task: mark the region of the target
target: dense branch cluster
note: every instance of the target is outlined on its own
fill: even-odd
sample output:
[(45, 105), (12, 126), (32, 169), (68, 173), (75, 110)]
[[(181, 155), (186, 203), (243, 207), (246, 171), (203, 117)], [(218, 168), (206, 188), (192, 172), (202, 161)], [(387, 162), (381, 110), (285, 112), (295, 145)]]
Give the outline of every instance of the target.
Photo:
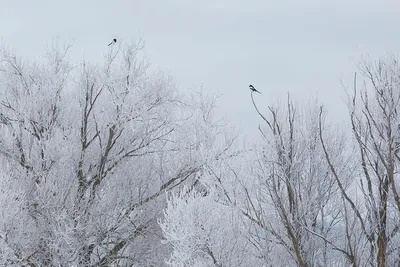
[(142, 46), (140, 42), (111, 51), (105, 57), (105, 66), (93, 66), (86, 62), (74, 67), (67, 60), (69, 47), (62, 48), (56, 43), (46, 56), (47, 62), (33, 63), (22, 60), (6, 51), (1, 51), (0, 80), (0, 158), (1, 162), (0, 225), (0, 266), (156, 266), (167, 257), (168, 248), (161, 243), (161, 231), (157, 221), (165, 205), (165, 192), (173, 191), (185, 186), (192, 189), (199, 187), (199, 178), (209, 157), (220, 157), (227, 153), (224, 147), (217, 144), (218, 129), (210, 116), (214, 104), (200, 94), (192, 97), (180, 95), (170, 78), (163, 73), (151, 71), (141, 52)]

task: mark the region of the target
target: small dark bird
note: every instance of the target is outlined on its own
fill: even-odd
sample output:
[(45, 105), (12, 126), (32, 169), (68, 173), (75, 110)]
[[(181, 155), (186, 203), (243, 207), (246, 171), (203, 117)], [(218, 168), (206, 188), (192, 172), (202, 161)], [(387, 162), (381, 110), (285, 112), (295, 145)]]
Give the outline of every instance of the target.
[(249, 85), (250, 90), (254, 92), (256, 92), (260, 94), (261, 94), (258, 90), (257, 91), (253, 85)]
[(116, 43), (117, 41), (118, 40), (114, 38), (110, 44), (107, 46), (111, 46), (111, 45)]

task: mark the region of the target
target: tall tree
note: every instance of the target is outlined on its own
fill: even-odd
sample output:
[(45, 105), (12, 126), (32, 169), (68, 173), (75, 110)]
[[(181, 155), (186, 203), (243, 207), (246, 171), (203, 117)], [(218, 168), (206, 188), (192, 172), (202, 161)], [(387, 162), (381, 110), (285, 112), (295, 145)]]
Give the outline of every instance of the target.
[[(247, 207), (243, 214), (258, 228), (253, 237), (254, 241), (260, 239), (260, 235), (266, 237), (268, 241), (276, 245), (274, 249), (276, 254), (287, 254), (282, 260), (274, 261), (273, 266), (289, 265), (306, 266), (333, 265), (341, 263), (340, 259), (335, 259), (328, 248), (326, 240), (320, 240), (315, 236), (328, 237), (335, 230), (334, 226), (340, 221), (340, 209), (335, 207), (337, 195), (337, 188), (326, 164), (322, 161), (323, 151), (318, 136), (318, 107), (315, 102), (302, 109), (296, 108), (288, 96), (286, 108), (278, 107), (269, 107), (269, 116), (263, 115), (255, 103), (253, 95), (251, 95), (254, 106), (264, 123), (265, 127), (259, 127), (263, 142), (258, 150), (258, 156), (257, 165), (254, 172), (258, 180), (258, 189), (248, 193), (247, 201)], [(328, 140), (335, 145), (335, 158), (339, 160), (344, 158), (343, 150), (344, 144), (339, 133), (338, 137), (333, 136)], [(261, 252), (264, 244), (257, 242), (253, 242)]]
[[(398, 151), (400, 122), (398, 114), (400, 106), (400, 67), (397, 59), (389, 57), (373, 62), (365, 62), (360, 65), (361, 72), (366, 80), (360, 90), (357, 86), (357, 80), (355, 75), (354, 82), (354, 92), (349, 101), (349, 107), (352, 131), (358, 150), (357, 158), (359, 165), (359, 174), (353, 179), (354, 183), (358, 182), (353, 188), (353, 192), (348, 192), (342, 189), (344, 177), (338, 174), (338, 166), (332, 163), (331, 147), (325, 144), (325, 139), (321, 130), (321, 141), (324, 147), (325, 157), (340, 189), (344, 201), (344, 205), (348, 207), (348, 214), (354, 219), (346, 221), (346, 228), (355, 230), (346, 237), (348, 245), (355, 252), (360, 251), (354, 254), (356, 266), (396, 266), (400, 263), (398, 255), (399, 245), (399, 239), (398, 234), (400, 226), (399, 220), (400, 210), (398, 171), (399, 158)], [(360, 193), (354, 194), (358, 188)]]
[(0, 205), (4, 211), (0, 216), (0, 239), (1, 263), (10, 266), (28, 265), (33, 266), (160, 266), (169, 248), (162, 244), (157, 218), (162, 216), (166, 192), (184, 185), (193, 187), (204, 162), (198, 155), (204, 149), (202, 135), (195, 127), (194, 117), (209, 115), (202, 108), (202, 103), (181, 95), (175, 87), (172, 79), (161, 72), (151, 72), (142, 52), (142, 42), (137, 42), (106, 54), (103, 67), (84, 62), (74, 68), (67, 60), (69, 47), (62, 48), (56, 43), (47, 55), (47, 61), (30, 63), (22, 60), (5, 50), (1, 51), (0, 81), (0, 140), (2, 187)]

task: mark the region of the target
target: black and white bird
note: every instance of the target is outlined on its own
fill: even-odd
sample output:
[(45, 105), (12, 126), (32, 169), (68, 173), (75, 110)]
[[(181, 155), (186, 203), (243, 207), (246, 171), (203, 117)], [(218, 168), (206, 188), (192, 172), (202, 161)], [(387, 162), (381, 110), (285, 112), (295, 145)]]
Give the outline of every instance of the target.
[(261, 94), (258, 90), (257, 91), (253, 85), (249, 85), (250, 90), (254, 92), (256, 92), (260, 94)]
[(117, 41), (118, 40), (114, 38), (110, 44), (107, 45), (110, 46), (116, 43)]

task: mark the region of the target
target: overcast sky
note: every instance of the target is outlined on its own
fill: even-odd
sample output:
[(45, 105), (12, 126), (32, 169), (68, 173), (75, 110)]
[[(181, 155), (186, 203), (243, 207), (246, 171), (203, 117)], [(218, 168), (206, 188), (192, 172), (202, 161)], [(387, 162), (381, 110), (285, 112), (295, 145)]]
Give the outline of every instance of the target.
[(219, 112), (246, 132), (252, 132), (261, 122), (252, 107), (248, 87), (251, 83), (263, 94), (256, 97), (263, 110), (289, 92), (299, 102), (316, 95), (324, 103), (332, 117), (340, 118), (346, 114), (343, 103), (345, 95), (341, 83), (351, 86), (353, 72), (357, 70), (355, 63), (364, 56), (375, 58), (388, 53), (398, 54), (400, 49), (400, 0), (349, 0), (329, 1), (313, 0), (291, 1), (270, 1), (204, 0), (198, 1), (180, 0), (82, 1), (70, 0), (66, 1), (18, 0), (10, 1), (0, 0), (0, 33), (3, 43), (17, 50), (20, 54), (36, 57), (43, 55), (46, 45), (50, 44), (53, 37), (58, 36), (64, 41), (74, 40), (73, 58), (100, 61), (108, 49), (107, 44), (114, 38), (128, 42), (142, 36), (146, 43), (146, 51), (153, 65), (158, 66), (172, 75), (182, 90), (202, 87), (208, 92), (222, 94), (219, 104)]

